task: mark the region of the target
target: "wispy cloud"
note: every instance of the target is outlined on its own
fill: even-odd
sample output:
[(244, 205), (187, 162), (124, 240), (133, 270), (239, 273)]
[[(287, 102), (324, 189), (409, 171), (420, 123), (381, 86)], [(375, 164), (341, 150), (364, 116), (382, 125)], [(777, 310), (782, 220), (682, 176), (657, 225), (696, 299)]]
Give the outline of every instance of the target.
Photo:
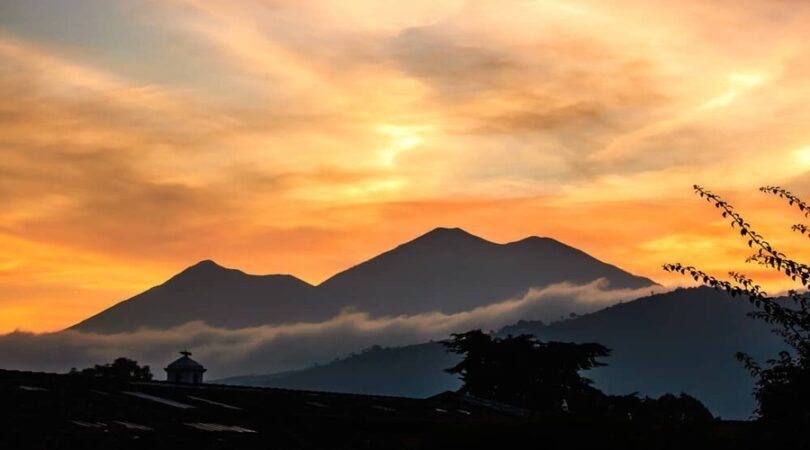
[[(0, 244), (0, 274), (0, 329), (59, 329), (150, 286), (197, 259), (212, 258), (249, 271), (294, 273), (314, 283), (434, 227), (460, 226), (498, 242), (533, 235), (553, 236), (633, 272), (666, 282), (660, 263), (687, 259), (717, 269), (743, 270), (744, 249), (711, 255), (680, 244), (679, 238), (720, 239), (720, 248), (732, 248), (712, 214), (691, 197), (690, 186), (697, 181), (729, 195), (735, 203), (763, 212), (754, 218), (768, 235), (789, 243), (784, 224), (768, 218), (780, 208), (746, 194), (762, 183), (788, 183), (802, 194), (810, 193), (806, 185), (810, 84), (806, 30), (810, 6), (801, 1), (600, 1), (377, 1), (147, 0), (51, 2), (12, 0), (0, 4)], [(804, 250), (793, 245), (788, 250), (801, 256)]]

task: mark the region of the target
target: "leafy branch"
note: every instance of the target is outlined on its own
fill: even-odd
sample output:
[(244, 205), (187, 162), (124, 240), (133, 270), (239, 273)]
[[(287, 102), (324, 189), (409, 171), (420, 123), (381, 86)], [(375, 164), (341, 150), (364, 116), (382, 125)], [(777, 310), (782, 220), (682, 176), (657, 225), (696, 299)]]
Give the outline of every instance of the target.
[[(769, 296), (760, 285), (750, 278), (738, 272), (729, 272), (730, 280), (722, 280), (693, 266), (674, 263), (663, 265), (665, 271), (682, 274), (716, 290), (724, 291), (735, 297), (747, 297), (756, 309), (748, 315), (775, 326), (773, 330), (794, 352), (781, 351), (779, 357), (768, 360), (769, 368), (763, 369), (746, 353), (738, 353), (737, 357), (754, 376), (758, 378), (755, 394), (759, 402), (758, 412), (763, 417), (786, 419), (810, 417), (810, 407), (806, 393), (810, 391), (810, 319), (810, 300), (807, 295), (796, 290), (789, 291), (786, 297), (778, 298)], [(699, 185), (694, 185), (695, 192), (721, 211), (722, 218), (730, 219), (731, 227), (739, 230), (740, 235), (746, 238), (749, 247), (756, 248), (756, 252), (746, 260), (775, 270), (802, 284), (803, 289), (810, 287), (810, 266), (792, 259), (775, 248), (759, 233), (724, 199)], [(760, 191), (786, 200), (790, 206), (795, 206), (806, 218), (810, 216), (810, 207), (798, 197), (787, 190), (777, 186), (761, 187)], [(793, 230), (809, 236), (810, 227), (799, 224), (791, 226)]]

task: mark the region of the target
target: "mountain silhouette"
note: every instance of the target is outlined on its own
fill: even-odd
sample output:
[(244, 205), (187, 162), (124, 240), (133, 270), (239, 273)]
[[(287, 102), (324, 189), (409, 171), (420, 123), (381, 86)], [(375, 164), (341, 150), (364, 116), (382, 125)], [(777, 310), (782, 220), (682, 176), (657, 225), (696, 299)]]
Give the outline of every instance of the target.
[(167, 328), (194, 321), (203, 321), (214, 326), (233, 328), (259, 325), (274, 317), (297, 317), (305, 320), (314, 317), (313, 298), (315, 287), (291, 275), (250, 275), (238, 270), (225, 268), (210, 260), (204, 260), (190, 267), (163, 283), (116, 305), (75, 325), (73, 329), (103, 333), (130, 331), (143, 327), (156, 328)]
[[(749, 303), (706, 288), (690, 288), (659, 294), (612, 306), (590, 314), (550, 324), (534, 321), (524, 321), (497, 331), (499, 335), (533, 334), (542, 340), (577, 342), (598, 342), (612, 349), (611, 357), (603, 359), (609, 366), (596, 369), (587, 374), (599, 388), (609, 393), (624, 394), (636, 391), (644, 395), (659, 396), (667, 392), (685, 392), (700, 399), (716, 414), (726, 418), (748, 418), (755, 405), (751, 395), (753, 380), (734, 356), (737, 351), (745, 351), (761, 361), (775, 356), (784, 346), (768, 325), (746, 316), (753, 309)], [(385, 395), (427, 397), (446, 390), (456, 390), (460, 385), (457, 379), (443, 371), (456, 363), (459, 357), (446, 351), (440, 343), (426, 343), (394, 348), (376, 348), (325, 365), (286, 373), (228, 378), (225, 383)]]
[(483, 239), (458, 228), (437, 228), (430, 232), (328, 279), (317, 288), (323, 301), (343, 306), (350, 305), (375, 315), (415, 314), (430, 311), (453, 313), (467, 310), (524, 294), (531, 287), (540, 287), (564, 281), (581, 284), (605, 277), (613, 288), (637, 288), (654, 285), (654, 281), (630, 274), (618, 268), (599, 261), (583, 252), (553, 239), (533, 237), (505, 244), (497, 244)]
[(249, 275), (237, 270), (224, 268), (211, 261), (203, 261), (189, 268), (162, 284), (116, 305), (74, 326), (78, 330), (105, 333), (131, 331), (141, 327), (165, 328), (193, 321), (203, 321), (211, 325), (235, 328), (265, 324), (318, 320), (333, 317), (346, 307), (353, 307), (376, 316), (410, 314), (434, 311), (455, 313), (522, 295), (529, 289), (566, 281), (579, 284), (605, 278), (612, 288), (637, 288), (654, 285), (652, 280), (636, 276), (598, 260), (581, 251), (549, 238), (532, 237), (505, 244), (493, 243), (457, 228), (438, 228), (332, 277), (316, 287), (290, 275)]

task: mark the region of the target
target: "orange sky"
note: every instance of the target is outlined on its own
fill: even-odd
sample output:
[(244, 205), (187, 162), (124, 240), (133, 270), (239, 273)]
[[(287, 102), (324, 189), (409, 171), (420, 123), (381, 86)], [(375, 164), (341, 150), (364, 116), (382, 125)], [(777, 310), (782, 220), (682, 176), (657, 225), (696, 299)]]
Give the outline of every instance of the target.
[[(254, 273), (292, 273), (313, 283), (437, 226), (457, 226), (500, 243), (536, 234), (554, 237), (628, 270), (669, 284), (681, 281), (660, 271), (662, 262), (696, 263), (717, 273), (744, 268), (745, 248), (711, 208), (692, 194), (691, 184), (702, 183), (747, 211), (750, 222), (800, 256), (805, 243), (787, 229), (801, 218), (782, 204), (755, 192), (757, 186), (776, 183), (810, 196), (810, 40), (806, 39), (810, 3), (795, 1), (549, 1), (209, 0), (6, 0), (0, 4), (0, 330), (57, 330), (160, 282), (198, 260), (207, 258)], [(769, 287), (786, 286), (771, 276)]]

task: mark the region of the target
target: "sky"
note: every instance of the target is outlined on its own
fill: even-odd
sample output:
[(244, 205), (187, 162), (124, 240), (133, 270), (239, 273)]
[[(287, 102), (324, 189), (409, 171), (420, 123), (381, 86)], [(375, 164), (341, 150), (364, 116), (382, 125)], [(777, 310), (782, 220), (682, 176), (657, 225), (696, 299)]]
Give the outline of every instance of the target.
[(534, 235), (553, 237), (625, 269), (672, 286), (686, 281), (660, 270), (667, 261), (696, 264), (718, 275), (737, 269), (756, 276), (772, 291), (788, 287), (786, 280), (743, 262), (750, 250), (713, 208), (694, 195), (690, 186), (699, 183), (731, 200), (754, 226), (791, 255), (809, 257), (804, 239), (789, 230), (802, 216), (778, 200), (757, 192), (759, 185), (778, 184), (810, 198), (810, 40), (806, 39), (810, 3), (799, 1), (635, 1), (289, 0), (3, 0), (0, 4), (0, 334), (18, 329), (39, 332), (59, 330), (158, 283), (204, 258), (251, 273), (291, 273), (313, 284), (438, 226), (457, 227), (499, 243)]

